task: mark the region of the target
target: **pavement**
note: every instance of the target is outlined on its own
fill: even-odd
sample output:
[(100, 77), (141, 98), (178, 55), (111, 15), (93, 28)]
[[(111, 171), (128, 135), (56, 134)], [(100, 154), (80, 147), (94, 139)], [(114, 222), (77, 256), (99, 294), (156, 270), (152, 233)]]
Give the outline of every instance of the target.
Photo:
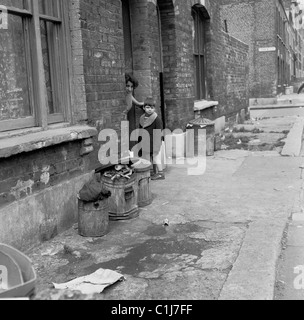
[[(31, 258), (38, 275), (35, 300), (85, 299), (99, 300), (274, 300), (277, 281), (277, 268), (279, 259), (282, 253), (282, 239), (287, 237), (287, 227), (293, 217), (304, 221), (301, 206), (301, 196), (303, 189), (301, 174), (302, 155), (281, 156), (282, 147), (261, 151), (257, 149), (221, 150), (215, 152), (214, 156), (207, 157), (205, 172), (199, 175), (189, 175), (187, 163), (178, 164), (174, 161), (166, 167), (166, 180), (151, 181), (153, 200), (152, 204), (141, 209), (138, 218), (124, 221), (110, 221), (108, 233), (99, 239), (79, 236), (77, 225), (52, 239), (28, 251), (27, 255)], [(63, 283), (79, 277), (91, 274), (100, 268), (120, 272), (126, 279), (109, 287), (100, 294), (84, 295), (52, 289), (54, 283)], [(302, 140), (303, 129), (298, 124), (298, 116), (291, 116), (278, 119), (267, 119), (269, 132), (282, 134), (290, 131), (297, 139), (286, 139), (285, 143), (291, 151), (298, 149), (298, 138)], [(303, 246), (303, 229), (297, 228), (297, 237), (301, 237)], [(253, 122), (252, 126), (266, 125), (262, 120)], [(165, 219), (169, 219), (169, 225), (164, 224)]]

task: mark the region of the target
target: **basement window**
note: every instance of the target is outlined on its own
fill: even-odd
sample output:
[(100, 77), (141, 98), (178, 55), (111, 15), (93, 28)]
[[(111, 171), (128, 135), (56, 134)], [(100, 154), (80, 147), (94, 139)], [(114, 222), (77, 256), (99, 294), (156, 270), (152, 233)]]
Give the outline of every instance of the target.
[(69, 121), (69, 104), (68, 59), (67, 51), (68, 41), (67, 33), (68, 9), (68, 1), (64, 0), (4, 0), (0, 2), (7, 13), (7, 27), (0, 30), (0, 132), (35, 127), (47, 129), (49, 125)]

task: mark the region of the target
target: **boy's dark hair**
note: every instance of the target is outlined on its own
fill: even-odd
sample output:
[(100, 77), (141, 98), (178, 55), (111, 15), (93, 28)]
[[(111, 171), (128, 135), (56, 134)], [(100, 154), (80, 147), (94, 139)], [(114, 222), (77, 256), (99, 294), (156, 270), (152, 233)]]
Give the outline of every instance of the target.
[(156, 103), (154, 99), (152, 98), (154, 97), (147, 97), (144, 102), (144, 107), (148, 105), (149, 106), (155, 107), (156, 105)]
[(129, 80), (132, 84), (133, 82), (133, 85), (134, 89), (138, 87), (139, 84), (138, 81), (133, 75), (126, 73), (125, 75), (125, 79), (126, 85)]

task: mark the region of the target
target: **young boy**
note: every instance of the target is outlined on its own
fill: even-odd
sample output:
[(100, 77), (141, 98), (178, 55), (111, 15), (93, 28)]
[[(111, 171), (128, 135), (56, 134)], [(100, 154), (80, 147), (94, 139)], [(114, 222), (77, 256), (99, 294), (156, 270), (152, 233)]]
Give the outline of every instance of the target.
[(145, 100), (143, 108), (145, 113), (141, 116), (140, 121), (140, 128), (145, 129), (148, 133), (150, 137), (150, 144), (143, 145), (143, 149), (142, 154), (145, 159), (152, 161), (154, 174), (152, 175), (151, 180), (164, 180), (165, 176), (162, 169), (161, 159), (161, 155), (162, 133), (163, 126), (162, 121), (155, 111), (155, 102), (152, 97), (149, 97)]

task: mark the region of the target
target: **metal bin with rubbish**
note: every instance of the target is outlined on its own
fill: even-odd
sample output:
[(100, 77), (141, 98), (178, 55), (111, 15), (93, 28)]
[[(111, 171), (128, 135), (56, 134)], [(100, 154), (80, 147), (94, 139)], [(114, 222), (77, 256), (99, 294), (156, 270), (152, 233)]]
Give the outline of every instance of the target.
[(111, 195), (111, 192), (103, 188), (101, 183), (94, 177), (92, 180), (85, 184), (79, 193), (78, 198), (78, 232), (81, 236), (88, 237), (101, 237), (108, 233), (109, 213), (109, 208), (108, 199)]
[(111, 170), (105, 171), (101, 176), (102, 187), (111, 192), (111, 196), (109, 199), (109, 220), (114, 221), (121, 220), (125, 220), (132, 219), (138, 217), (139, 213), (138, 200), (138, 187), (136, 183), (136, 175), (134, 170), (128, 165), (118, 164)]

